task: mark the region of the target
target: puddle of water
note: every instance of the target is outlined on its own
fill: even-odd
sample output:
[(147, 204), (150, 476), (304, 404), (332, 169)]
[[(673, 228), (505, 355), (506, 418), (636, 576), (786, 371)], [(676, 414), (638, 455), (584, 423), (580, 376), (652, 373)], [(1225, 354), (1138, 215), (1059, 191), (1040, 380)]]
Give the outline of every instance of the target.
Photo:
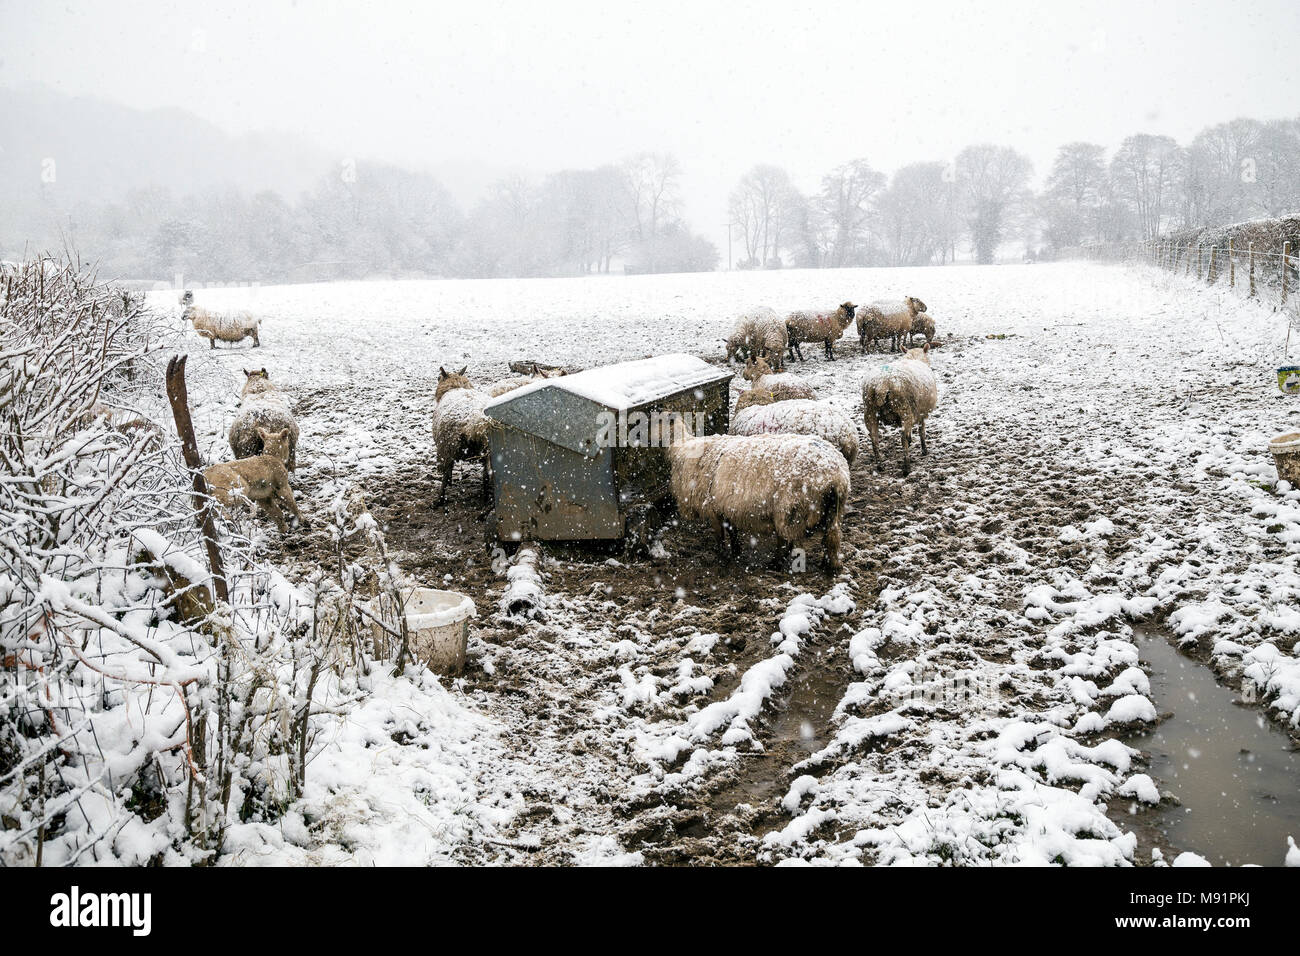
[(1273, 726), (1255, 707), (1236, 704), (1236, 693), (1217, 683), (1211, 668), (1181, 655), (1161, 630), (1134, 627), (1141, 658), (1151, 667), (1152, 694), (1158, 710), (1174, 714), (1153, 730), (1130, 738), (1127, 743), (1150, 754), (1150, 775), (1160, 789), (1176, 795), (1183, 805), (1145, 812), (1152, 824), (1178, 849), (1194, 851), (1216, 865), (1282, 865), (1290, 834), (1300, 841), (1300, 753), (1294, 749), (1288, 736)]

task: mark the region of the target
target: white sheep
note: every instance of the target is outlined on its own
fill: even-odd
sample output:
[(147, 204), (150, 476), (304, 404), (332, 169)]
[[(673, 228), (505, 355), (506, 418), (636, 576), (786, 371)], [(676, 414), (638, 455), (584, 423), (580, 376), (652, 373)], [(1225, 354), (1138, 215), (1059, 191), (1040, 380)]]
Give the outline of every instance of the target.
[(296, 448), (299, 436), (299, 428), (290, 406), (289, 398), (271, 382), (266, 369), (253, 371), (244, 370), (246, 380), (241, 393), (241, 404), (228, 432), (228, 440), (236, 460), (265, 454), (262, 430), (275, 431), (286, 429), (289, 435), (288, 453), (285, 462), (286, 468), (291, 471), (296, 469)]
[(873, 351), (878, 339), (891, 339), (891, 351), (901, 351), (906, 337), (910, 336), (914, 319), (919, 314), (926, 311), (925, 302), (910, 296), (899, 300), (880, 300), (858, 307), (856, 311), (856, 327), (859, 335), (861, 352), (867, 352), (867, 340), (871, 339)]
[(458, 372), (448, 372), (441, 367), (435, 397), (433, 433), (441, 483), (437, 504), (445, 501), (456, 461), (481, 457), (483, 461), (483, 482), (486, 489), (489, 476), (488, 435), (491, 423), (484, 413), (484, 408), (491, 398), (486, 392), (476, 389), (465, 375), (468, 367), (464, 367)]
[(909, 349), (913, 344), (913, 337), (918, 333), (922, 334), (927, 344), (931, 344), (935, 338), (936, 326), (934, 319), (927, 313), (919, 312), (913, 320), (908, 338)]
[(807, 342), (821, 342), (829, 360), (834, 360), (834, 343), (842, 337), (844, 331), (854, 320), (856, 306), (851, 302), (843, 302), (835, 311), (795, 311), (785, 319), (791, 352), (799, 357), (800, 362), (804, 360), (799, 344)]
[(774, 310), (766, 307), (755, 307), (739, 316), (732, 332), (726, 342), (726, 359), (729, 364), (738, 354), (746, 358), (765, 357), (774, 362), (778, 371), (783, 367), (785, 352), (789, 344), (788, 333), (785, 322)]
[(737, 412), (731, 422), (730, 430), (732, 434), (746, 436), (769, 434), (800, 434), (820, 437), (836, 447), (851, 466), (858, 452), (859, 442), (857, 430), (851, 418), (843, 412), (823, 402), (804, 399), (798, 399), (751, 405)]
[(804, 435), (790, 435), (685, 437), (680, 420), (673, 422), (674, 441), (667, 450), (671, 468), (671, 491), (684, 520), (705, 520), (713, 527), (721, 554), (736, 553), (738, 532), (754, 535), (774, 533), (783, 542), (793, 547), (820, 531), (827, 566), (839, 570), (842, 516), (850, 488), (849, 467), (842, 454), (822, 438)]
[(738, 395), (735, 411), (739, 412), (749, 406), (797, 399), (817, 400), (817, 394), (804, 380), (791, 373), (774, 373), (764, 357), (750, 358), (741, 377), (752, 382), (752, 387)]
[(192, 323), (197, 334), (209, 340), (210, 346), (213, 350), (218, 340), (230, 343), (237, 343), (248, 337), (253, 338), (253, 347), (260, 347), (259, 328), (261, 319), (246, 311), (231, 314), (215, 313), (189, 304), (183, 311), (182, 318)]
[(880, 367), (864, 380), (862, 390), (865, 423), (870, 437), (875, 463), (880, 467), (878, 447), (878, 428), (880, 424), (900, 426), (903, 452), (903, 476), (910, 474), (910, 448), (912, 427), (919, 424), (922, 456), (928, 453), (926, 441), (926, 417), (936, 408), (938, 393), (936, 379), (930, 367), (928, 344), (921, 349), (911, 349), (901, 358)]

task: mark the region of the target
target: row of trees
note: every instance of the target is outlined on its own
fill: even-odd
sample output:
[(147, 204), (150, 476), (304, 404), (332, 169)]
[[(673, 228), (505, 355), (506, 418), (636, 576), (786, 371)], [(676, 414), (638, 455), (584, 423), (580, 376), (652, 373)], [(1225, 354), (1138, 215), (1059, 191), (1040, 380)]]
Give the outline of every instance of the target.
[(220, 281), (282, 281), (364, 277), (368, 275), (489, 277), (567, 275), (609, 271), (616, 260), (632, 272), (709, 271), (719, 266), (718, 248), (689, 230), (681, 215), (681, 166), (670, 154), (644, 153), (616, 165), (559, 171), (534, 184), (520, 177), (500, 180), (468, 214), (460, 209), (446, 189), (431, 175), (379, 164), (346, 165), (322, 177), (314, 188), (292, 203), (272, 191), (248, 195), (234, 189), (180, 198), (164, 190), (135, 190), (120, 202), (85, 203), (64, 210), (51, 193), (0, 211), (10, 227), (0, 239), (5, 257), (20, 258), (23, 242), (44, 249), (66, 244), (100, 259), (102, 274), (131, 277), (170, 277), (178, 273)]
[[(17, 258), (21, 239), (46, 247), (64, 242), (102, 258), (105, 274), (167, 278), (177, 273), (229, 281), (282, 281), (386, 275), (490, 277), (588, 274), (621, 267), (632, 272), (708, 271), (720, 264), (716, 246), (690, 230), (682, 218), (681, 167), (671, 154), (643, 153), (617, 164), (556, 172), (535, 183), (518, 176), (500, 181), (466, 214), (432, 175), (369, 163), (335, 170), (293, 203), (270, 191), (249, 196), (235, 190), (179, 199), (159, 189), (133, 192), (123, 201), (60, 208), (50, 194), (0, 211), (0, 221), (10, 225), (0, 254)], [(735, 260), (741, 268), (895, 266), (950, 262), (968, 248), (979, 263), (993, 262), (1001, 245), (1016, 239), (1030, 249), (1054, 250), (1088, 243), (1150, 238), (1175, 229), (1217, 225), (1300, 210), (1300, 120), (1237, 120), (1204, 129), (1185, 147), (1166, 136), (1140, 133), (1126, 138), (1110, 156), (1102, 145), (1077, 141), (1061, 147), (1040, 191), (1031, 190), (1032, 165), (1026, 156), (1009, 147), (984, 144), (967, 147), (951, 163), (918, 161), (887, 176), (859, 158), (827, 173), (814, 193), (806, 196), (780, 166), (757, 165), (743, 176), (729, 196), (730, 242), (740, 244)]]
[(1029, 189), (1033, 168), (1029, 158), (1009, 147), (984, 144), (965, 148), (952, 163), (926, 162), (908, 164), (888, 178), (860, 158), (830, 171), (812, 196), (800, 192), (785, 169), (759, 164), (744, 175), (729, 196), (730, 227), (741, 242), (741, 268), (925, 265), (954, 260), (959, 245), (968, 246), (979, 263), (993, 262), (1001, 243), (1019, 239), (1029, 248), (1061, 249), (1091, 242), (1148, 239), (1175, 229), (1223, 224), (1300, 210), (1300, 120), (1261, 121), (1241, 119), (1202, 130), (1186, 148), (1167, 136), (1136, 134), (1125, 139), (1108, 160), (1104, 146), (1079, 141), (1061, 146), (1040, 193)]
[(731, 228), (740, 232), (744, 253), (740, 268), (774, 268), (790, 264), (807, 267), (832, 267), (874, 265), (917, 265), (954, 260), (959, 242), (968, 239), (979, 261), (992, 262), (1001, 241), (1020, 221), (1028, 207), (1031, 161), (1011, 148), (979, 144), (963, 150), (952, 164), (925, 162), (908, 164), (889, 178), (861, 158), (838, 167), (822, 178), (819, 190), (809, 197), (800, 193), (785, 170), (771, 165), (758, 165), (745, 174), (730, 195)]

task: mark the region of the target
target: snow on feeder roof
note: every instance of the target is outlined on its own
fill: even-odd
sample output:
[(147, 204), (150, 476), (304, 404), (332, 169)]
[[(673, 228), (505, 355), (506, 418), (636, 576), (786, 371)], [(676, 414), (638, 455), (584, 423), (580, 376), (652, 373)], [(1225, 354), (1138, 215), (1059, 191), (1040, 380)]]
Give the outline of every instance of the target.
[(554, 388), (569, 392), (614, 410), (628, 410), (655, 400), (693, 388), (713, 383), (732, 374), (691, 355), (677, 353), (590, 369), (570, 375), (536, 381), (506, 394), (489, 403), (485, 409), (490, 416), (493, 410), (533, 392)]

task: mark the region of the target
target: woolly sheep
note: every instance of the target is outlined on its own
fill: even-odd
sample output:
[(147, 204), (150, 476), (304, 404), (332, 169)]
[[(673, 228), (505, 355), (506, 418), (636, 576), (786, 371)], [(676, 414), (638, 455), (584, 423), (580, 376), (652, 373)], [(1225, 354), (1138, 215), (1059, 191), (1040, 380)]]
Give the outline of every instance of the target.
[(792, 356), (797, 355), (800, 361), (804, 360), (799, 344), (805, 342), (821, 342), (829, 360), (834, 360), (834, 343), (842, 337), (844, 331), (854, 320), (856, 306), (851, 302), (843, 302), (834, 312), (799, 311), (791, 313), (785, 320)]
[(760, 357), (748, 361), (742, 376), (752, 382), (753, 386), (739, 395), (736, 404), (737, 412), (753, 405), (797, 399), (818, 399), (815, 391), (804, 381), (792, 373), (774, 373), (765, 359)]
[(788, 347), (788, 332), (785, 323), (775, 311), (766, 307), (756, 307), (741, 315), (738, 319), (731, 335), (726, 342), (726, 359), (729, 364), (738, 354), (747, 359), (755, 357), (766, 357), (774, 361), (778, 371), (783, 367), (785, 352)]
[(829, 443), (815, 436), (789, 435), (685, 437), (682, 422), (673, 422), (674, 441), (667, 450), (671, 468), (671, 490), (681, 516), (687, 520), (705, 520), (713, 527), (722, 556), (737, 552), (736, 532), (754, 535), (775, 533), (782, 542), (794, 546), (820, 531), (826, 564), (833, 570), (840, 569), (841, 518), (850, 488), (849, 466), (842, 455)]
[(445, 501), (456, 461), (483, 457), (483, 477), (485, 489), (489, 475), (488, 446), (488, 434), (490, 423), (483, 410), (492, 396), (475, 388), (466, 376), (467, 366), (457, 372), (449, 372), (440, 367), (435, 400), (433, 431), (436, 455), (441, 481), (437, 504)]
[(241, 392), (241, 404), (228, 433), (229, 443), (236, 460), (265, 454), (261, 430), (278, 431), (285, 428), (290, 436), (286, 461), (287, 470), (296, 470), (296, 448), (299, 436), (299, 428), (290, 408), (289, 398), (271, 382), (266, 368), (254, 371), (243, 370), (247, 379)]
[(274, 520), (280, 533), (286, 533), (287, 529), (281, 505), (285, 505), (302, 527), (309, 527), (310, 523), (299, 511), (293, 496), (285, 463), (290, 453), (290, 433), (288, 428), (273, 432), (259, 427), (259, 436), (265, 449), (264, 454), (212, 466), (204, 470), (204, 477), (214, 499), (225, 507), (232, 508), (244, 503), (257, 508)]
[(856, 318), (861, 350), (865, 354), (869, 338), (874, 351), (878, 340), (891, 338), (891, 351), (901, 351), (904, 338), (910, 335), (915, 317), (926, 310), (925, 302), (910, 296), (900, 300), (880, 300), (858, 308)]
[(930, 366), (928, 344), (921, 349), (911, 349), (901, 358), (882, 366), (863, 381), (862, 391), (865, 423), (871, 440), (873, 457), (879, 469), (881, 465), (878, 449), (878, 428), (880, 424), (900, 426), (903, 455), (903, 476), (910, 474), (911, 429), (919, 424), (922, 456), (928, 453), (926, 441), (926, 420), (937, 404), (937, 383)]
[(799, 434), (820, 437), (836, 447), (851, 466), (859, 449), (858, 433), (852, 420), (845, 413), (823, 402), (801, 399), (773, 402), (760, 399), (749, 407), (737, 411), (731, 422), (730, 430), (732, 434), (746, 436), (769, 434)]
[(528, 376), (514, 376), (506, 378), (487, 386), (482, 390), (490, 397), (495, 398), (540, 379), (560, 377), (567, 373), (563, 370), (549, 372), (541, 370), (534, 363), (532, 375)]
[(934, 319), (927, 313), (919, 312), (913, 320), (908, 337), (909, 348), (913, 343), (913, 337), (920, 332), (924, 337), (926, 344), (930, 344), (934, 341), (936, 327)]
[(259, 329), (261, 318), (256, 318), (246, 311), (230, 314), (214, 313), (192, 305), (187, 305), (182, 314), (183, 319), (191, 322), (197, 334), (209, 340), (210, 348), (215, 349), (217, 340), (230, 343), (237, 343), (248, 337), (253, 338), (253, 347), (260, 347)]

